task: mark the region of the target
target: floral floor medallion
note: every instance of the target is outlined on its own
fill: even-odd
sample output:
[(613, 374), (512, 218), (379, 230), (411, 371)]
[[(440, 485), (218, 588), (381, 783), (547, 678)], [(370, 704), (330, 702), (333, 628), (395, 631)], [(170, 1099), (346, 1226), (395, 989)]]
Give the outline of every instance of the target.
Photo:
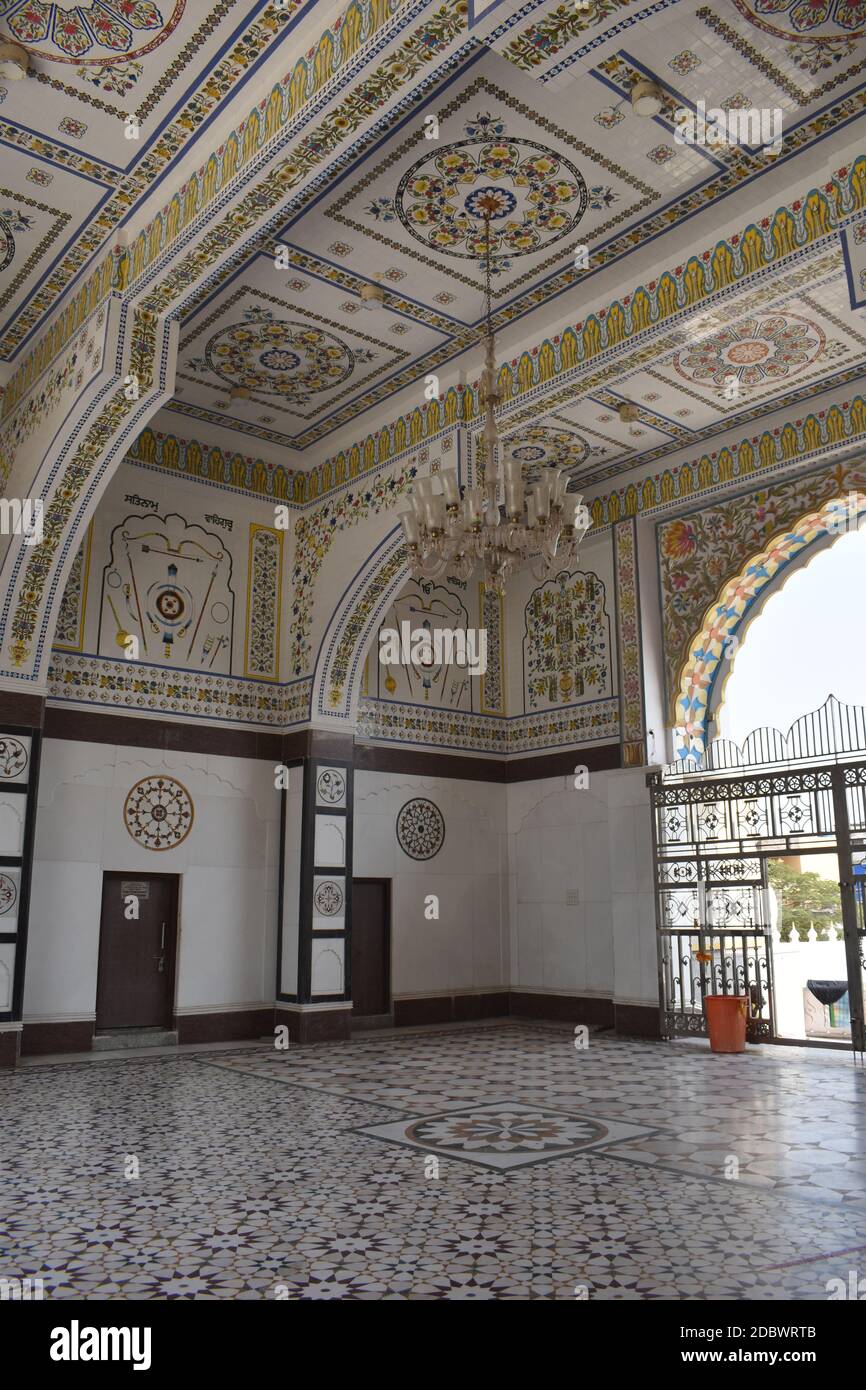
[(500, 1170), (510, 1169), (591, 1149), (607, 1148), (624, 1140), (650, 1137), (654, 1132), (644, 1126), (577, 1114), (570, 1114), (509, 1101), (499, 1102), (367, 1128), (363, 1132), (369, 1136), (418, 1148), (436, 1156), (462, 1159)]

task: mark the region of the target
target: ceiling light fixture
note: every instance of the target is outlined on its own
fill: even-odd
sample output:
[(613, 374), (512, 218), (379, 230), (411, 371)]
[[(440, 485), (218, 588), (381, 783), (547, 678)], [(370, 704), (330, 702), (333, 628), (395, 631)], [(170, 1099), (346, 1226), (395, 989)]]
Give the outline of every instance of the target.
[(26, 50), (16, 43), (0, 38), (0, 78), (10, 81), (17, 81), (26, 77), (29, 69), (29, 56)]
[(385, 292), (383, 287), (380, 283), (368, 282), (362, 285), (360, 292), (360, 296), (363, 302), (370, 308), (380, 307), (384, 305)]
[(662, 109), (664, 102), (664, 94), (658, 84), (650, 80), (642, 79), (634, 84), (630, 93), (632, 108), (635, 114), (642, 117), (652, 117), (658, 115)]
[(479, 389), (479, 402), (485, 418), (479, 444), (484, 463), (483, 485), (460, 488), (456, 469), (439, 470), (440, 491), (436, 492), (432, 476), (418, 481), (408, 495), (412, 510), (401, 514), (410, 571), (416, 579), (438, 578), (448, 574), (466, 580), (481, 562), (486, 586), (502, 595), (508, 577), (527, 566), (537, 581), (544, 581), (556, 567), (573, 567), (591, 520), (580, 494), (568, 494), (568, 474), (564, 468), (544, 467), (545, 477), (525, 494), (521, 463), (510, 446), (505, 451), (504, 470), (499, 463), (499, 440), (495, 411), (501, 399), (497, 378), (495, 338), (492, 325), (490, 220), (499, 210), (499, 193), (494, 188), (473, 194), (475, 206), (484, 211), (484, 261), (486, 276), (486, 331), (485, 362)]
[(640, 419), (640, 415), (638, 406), (630, 402), (622, 402), (617, 409), (618, 415), (621, 422), (629, 425), (629, 435), (636, 436), (639, 432), (633, 428), (634, 424)]

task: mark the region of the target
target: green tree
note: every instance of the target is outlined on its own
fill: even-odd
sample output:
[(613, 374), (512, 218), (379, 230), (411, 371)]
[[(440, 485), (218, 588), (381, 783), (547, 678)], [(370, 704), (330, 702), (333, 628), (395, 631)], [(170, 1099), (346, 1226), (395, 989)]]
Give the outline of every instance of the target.
[(781, 941), (791, 941), (794, 930), (801, 941), (807, 941), (811, 927), (815, 927), (818, 940), (828, 940), (831, 924), (841, 922), (841, 899), (839, 885), (812, 872), (801, 873), (780, 860), (770, 860), (768, 866), (768, 880), (776, 894), (779, 907), (779, 926)]

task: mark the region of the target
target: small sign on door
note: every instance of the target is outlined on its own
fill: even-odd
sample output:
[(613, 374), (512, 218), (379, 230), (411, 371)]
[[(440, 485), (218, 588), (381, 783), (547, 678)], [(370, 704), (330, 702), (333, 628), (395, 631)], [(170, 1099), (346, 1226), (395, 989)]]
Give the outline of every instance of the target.
[(149, 896), (149, 881), (121, 881), (121, 897), (134, 896), (140, 899), (147, 899)]

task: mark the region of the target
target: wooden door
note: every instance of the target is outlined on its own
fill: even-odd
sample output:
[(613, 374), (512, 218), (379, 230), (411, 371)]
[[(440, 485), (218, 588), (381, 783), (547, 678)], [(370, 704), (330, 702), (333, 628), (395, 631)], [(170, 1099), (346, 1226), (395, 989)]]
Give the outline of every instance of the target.
[(390, 1013), (390, 881), (386, 879), (356, 879), (352, 883), (351, 976), (353, 1015), (360, 1016), (386, 1015)]
[(128, 1028), (169, 1027), (172, 1023), (175, 967), (177, 886), (176, 876), (104, 873), (97, 994), (96, 1031)]

